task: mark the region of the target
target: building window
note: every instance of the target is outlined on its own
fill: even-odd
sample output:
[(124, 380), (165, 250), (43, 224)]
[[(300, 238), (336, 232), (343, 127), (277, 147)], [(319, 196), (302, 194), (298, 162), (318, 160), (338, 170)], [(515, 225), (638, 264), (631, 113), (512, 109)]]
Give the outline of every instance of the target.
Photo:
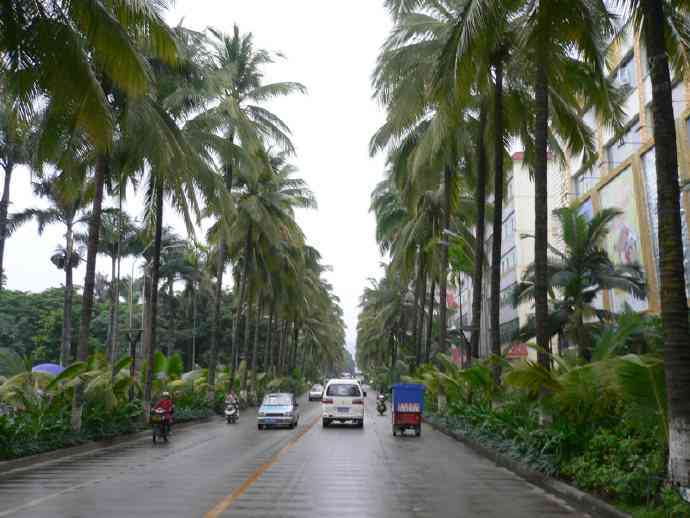
[(683, 81), (679, 81), (672, 89), (672, 99), (673, 105), (674, 119), (679, 119), (687, 106), (687, 102), (685, 85)]
[(613, 170), (627, 160), (639, 148), (641, 141), (639, 120), (636, 119), (626, 132), (619, 137), (612, 140), (605, 148), (608, 167), (609, 171)]
[(502, 345), (508, 344), (516, 339), (519, 333), (519, 319), (516, 318), (510, 321), (504, 323), (500, 325), (499, 331), (500, 337), (500, 341)]
[(513, 295), (516, 285), (515, 283), (514, 283), (500, 291), (500, 305), (501, 309), (513, 308)]
[(572, 177), (572, 188), (577, 198), (589, 192), (596, 184), (600, 178), (600, 174), (598, 169), (589, 168), (579, 171), (576, 175)]
[(512, 248), (510, 251), (503, 255), (501, 262), (501, 274), (503, 275), (509, 272), (514, 270), (516, 266), (516, 249)]
[[(656, 176), (656, 171), (655, 148), (652, 148), (642, 156), (642, 160), (645, 185), (646, 202), (648, 213), (649, 224), (651, 233), (652, 249), (657, 277), (659, 279), (659, 258), (658, 235), (658, 200)], [(687, 223), (686, 211), (681, 203), (681, 224), (684, 259), (686, 291), (690, 297), (690, 234)], [(686, 122), (690, 125), (690, 120)]]
[(631, 53), (627, 58), (624, 59), (614, 73), (614, 82), (616, 86), (624, 88), (631, 92), (635, 90), (637, 85), (636, 70), (634, 57)]

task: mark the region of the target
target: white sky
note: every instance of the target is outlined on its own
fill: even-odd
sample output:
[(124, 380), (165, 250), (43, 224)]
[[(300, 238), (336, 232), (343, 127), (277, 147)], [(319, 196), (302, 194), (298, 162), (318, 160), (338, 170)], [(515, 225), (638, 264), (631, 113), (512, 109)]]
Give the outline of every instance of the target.
[[(184, 17), (184, 25), (200, 31), (209, 25), (229, 33), (236, 22), (243, 32), (253, 32), (257, 47), (282, 52), (287, 57), (266, 70), (266, 81), (300, 81), (310, 90), (308, 96), (294, 96), (272, 104), (268, 107), (284, 119), (293, 131), (297, 154), (293, 161), (316, 195), (319, 206), (318, 211), (302, 211), (298, 217), (309, 242), (321, 251), (325, 263), (334, 266), (328, 277), (341, 301), (348, 327), (348, 348), (354, 353), (359, 296), (369, 277), (378, 276), (380, 258), (374, 238), (375, 229), (373, 215), (369, 214), (369, 194), (382, 175), (383, 158), (369, 159), (367, 141), (383, 120), (383, 112), (371, 98), (370, 77), (378, 50), (390, 27), (390, 22), (379, 0), (352, 0), (344, 4), (327, 0), (178, 0), (168, 19), (172, 25)], [(63, 284), (64, 275), (49, 262), (50, 255), (62, 239), (64, 229), (58, 226), (49, 227), (41, 237), (37, 236), (35, 223), (30, 223), (17, 232), (6, 244), (5, 265), (9, 289), (36, 291)], [(12, 180), (11, 212), (46, 204), (32, 196), (29, 171), (17, 169)], [(128, 204), (127, 209), (133, 216), (141, 217), (141, 196)], [(167, 219), (183, 236), (185, 232), (178, 218), (168, 212)], [(98, 270), (109, 275), (109, 259), (99, 256)], [(83, 284), (84, 265), (75, 272), (75, 283)], [(123, 261), (123, 277), (131, 270), (131, 262)]]

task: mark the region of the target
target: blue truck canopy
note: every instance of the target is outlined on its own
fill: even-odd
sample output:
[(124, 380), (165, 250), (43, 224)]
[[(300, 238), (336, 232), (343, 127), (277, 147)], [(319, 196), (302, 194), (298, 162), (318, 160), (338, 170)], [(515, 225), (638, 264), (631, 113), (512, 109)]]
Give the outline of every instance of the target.
[(393, 385), (393, 407), (395, 412), (411, 412), (422, 413), (424, 408), (424, 398), (425, 386), (421, 384), (400, 383)]

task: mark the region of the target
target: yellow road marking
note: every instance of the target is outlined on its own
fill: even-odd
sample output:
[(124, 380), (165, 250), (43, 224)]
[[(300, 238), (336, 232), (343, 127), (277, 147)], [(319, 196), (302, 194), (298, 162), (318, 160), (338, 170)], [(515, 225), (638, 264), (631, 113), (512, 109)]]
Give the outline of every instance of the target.
[(204, 516), (204, 518), (216, 518), (228, 509), (240, 497), (271, 467), (276, 464), (285, 453), (292, 447), (320, 420), (320, 416), (318, 416), (308, 424), (302, 431), (267, 462), (263, 464), (255, 471), (234, 491), (219, 502), (209, 511)]

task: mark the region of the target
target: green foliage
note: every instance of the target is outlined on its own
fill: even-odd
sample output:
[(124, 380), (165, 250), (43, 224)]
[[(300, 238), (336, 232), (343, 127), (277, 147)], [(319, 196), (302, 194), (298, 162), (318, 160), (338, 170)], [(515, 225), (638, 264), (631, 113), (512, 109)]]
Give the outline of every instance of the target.
[(621, 499), (629, 503), (636, 503), (648, 501), (658, 493), (665, 464), (664, 450), (660, 448), (654, 434), (639, 435), (622, 426), (615, 429), (598, 429), (587, 442), (583, 452), (561, 466), (561, 474), (570, 478), (582, 489), (598, 493), (609, 498)]

